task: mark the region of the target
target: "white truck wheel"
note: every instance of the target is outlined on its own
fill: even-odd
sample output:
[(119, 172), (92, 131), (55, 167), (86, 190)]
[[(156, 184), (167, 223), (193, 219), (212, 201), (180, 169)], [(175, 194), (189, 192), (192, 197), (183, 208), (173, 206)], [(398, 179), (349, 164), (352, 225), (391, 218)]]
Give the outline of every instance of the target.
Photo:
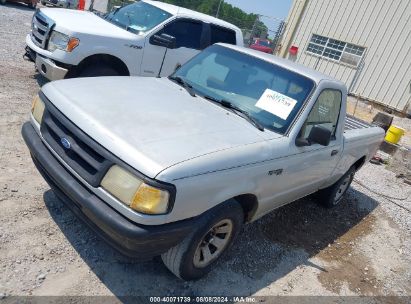
[(165, 253), (161, 257), (166, 267), (174, 274), (178, 277), (184, 280), (193, 280), (201, 278), (209, 272), (213, 266), (223, 255), (232, 244), (241, 230), (244, 220), (244, 214), (241, 206), (235, 200), (230, 200), (211, 210), (201, 219), (201, 224), (178, 245), (170, 249)]

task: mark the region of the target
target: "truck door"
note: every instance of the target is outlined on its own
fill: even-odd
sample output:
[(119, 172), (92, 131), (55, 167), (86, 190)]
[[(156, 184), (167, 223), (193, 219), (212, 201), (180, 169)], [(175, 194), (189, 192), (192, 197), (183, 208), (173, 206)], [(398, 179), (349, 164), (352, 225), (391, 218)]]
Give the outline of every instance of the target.
[(150, 37), (153, 35), (159, 35), (163, 33), (170, 35), (176, 38), (176, 48), (167, 50), (167, 52), (162, 70), (161, 76), (168, 76), (174, 72), (176, 68), (183, 64), (200, 52), (207, 44), (203, 42), (205, 38), (203, 32), (204, 25), (201, 21), (184, 18), (180, 18), (172, 21), (165, 25), (162, 29), (147, 37), (145, 42), (144, 53), (141, 68), (141, 76), (157, 76), (160, 69), (161, 63), (166, 50), (165, 47), (158, 46), (150, 44)]
[[(337, 165), (342, 153), (342, 135), (337, 133), (337, 126), (340, 114), (342, 102), (342, 95), (341, 91), (333, 89), (324, 89), (319, 95), (300, 131), (297, 137), (307, 138), (313, 126), (318, 125), (326, 128), (330, 130), (332, 134), (332, 138), (328, 146), (324, 146), (314, 143), (310, 146), (298, 147), (292, 142), (291, 153), (283, 172), (284, 179), (288, 181), (288, 185), (283, 188), (283, 191), (278, 192), (276, 196), (275, 201), (280, 203), (293, 201), (316, 191), (329, 179), (334, 169)], [(339, 123), (343, 123), (342, 119)]]
[(311, 110), (309, 115), (299, 133), (299, 137), (307, 138), (313, 126), (317, 125), (328, 129), (333, 133), (329, 146), (323, 146), (314, 143), (310, 146), (304, 147), (295, 147), (296, 151), (301, 152), (295, 155), (295, 161), (296, 169), (302, 174), (298, 178), (300, 182), (300, 190), (296, 194), (302, 196), (310, 192), (316, 191), (323, 183), (329, 179), (341, 156), (342, 152), (342, 135), (337, 137), (337, 125), (339, 120), (342, 102), (342, 95), (341, 91), (334, 89), (324, 89), (319, 95), (314, 105)]

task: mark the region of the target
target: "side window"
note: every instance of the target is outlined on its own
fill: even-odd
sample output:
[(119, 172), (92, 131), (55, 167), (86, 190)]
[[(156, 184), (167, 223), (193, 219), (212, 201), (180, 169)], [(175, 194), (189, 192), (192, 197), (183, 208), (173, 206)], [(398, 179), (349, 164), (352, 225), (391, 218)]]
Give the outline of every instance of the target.
[(176, 48), (185, 47), (187, 48), (201, 50), (201, 43), (202, 31), (203, 27), (201, 22), (198, 22), (186, 19), (181, 19), (170, 23), (165, 26), (159, 33), (160, 34), (164, 33), (172, 36), (176, 38)]
[(210, 44), (212, 45), (212, 44), (221, 42), (222, 43), (226, 43), (235, 45), (236, 43), (236, 35), (235, 31), (226, 28), (211, 24), (210, 26), (211, 34), (211, 40)]
[(308, 138), (311, 128), (315, 125), (319, 125), (326, 128), (330, 130), (333, 136), (335, 135), (337, 125), (340, 112), (342, 99), (342, 95), (340, 91), (336, 90), (327, 89), (322, 91), (318, 98), (307, 119), (301, 131), (301, 137)]

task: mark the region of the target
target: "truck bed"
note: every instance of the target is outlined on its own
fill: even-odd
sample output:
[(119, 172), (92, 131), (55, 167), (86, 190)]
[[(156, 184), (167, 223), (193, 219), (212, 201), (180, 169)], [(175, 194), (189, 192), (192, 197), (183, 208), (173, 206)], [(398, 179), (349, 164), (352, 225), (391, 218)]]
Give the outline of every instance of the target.
[(344, 155), (341, 161), (345, 170), (348, 169), (345, 164), (351, 165), (354, 161), (359, 159), (364, 156), (367, 156), (366, 162), (373, 156), (384, 138), (384, 130), (381, 128), (349, 115), (347, 115), (345, 122), (343, 138), (344, 138)]
[(355, 117), (347, 114), (344, 127), (344, 131), (352, 130), (357, 129), (361, 129), (375, 127), (369, 123)]

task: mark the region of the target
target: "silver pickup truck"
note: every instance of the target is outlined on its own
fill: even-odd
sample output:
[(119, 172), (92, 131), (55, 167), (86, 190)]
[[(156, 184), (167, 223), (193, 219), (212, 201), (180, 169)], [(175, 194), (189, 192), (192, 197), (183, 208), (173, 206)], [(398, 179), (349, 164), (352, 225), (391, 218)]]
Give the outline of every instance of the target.
[(346, 116), (347, 89), (343, 83), (293, 62), (241, 47), (217, 43), (203, 51), (167, 78), (109, 77), (55, 81), (45, 85), (34, 99), (30, 121), (23, 125), (22, 134), (38, 169), (58, 196), (81, 218), (108, 242), (127, 255), (143, 258), (161, 255), (166, 266), (176, 275), (185, 280), (197, 279), (207, 273), (238, 236), (243, 224), (254, 221), (272, 210), (318, 191), (319, 202), (329, 208), (341, 203), (355, 173), (376, 151), (385, 134), (382, 129)]

